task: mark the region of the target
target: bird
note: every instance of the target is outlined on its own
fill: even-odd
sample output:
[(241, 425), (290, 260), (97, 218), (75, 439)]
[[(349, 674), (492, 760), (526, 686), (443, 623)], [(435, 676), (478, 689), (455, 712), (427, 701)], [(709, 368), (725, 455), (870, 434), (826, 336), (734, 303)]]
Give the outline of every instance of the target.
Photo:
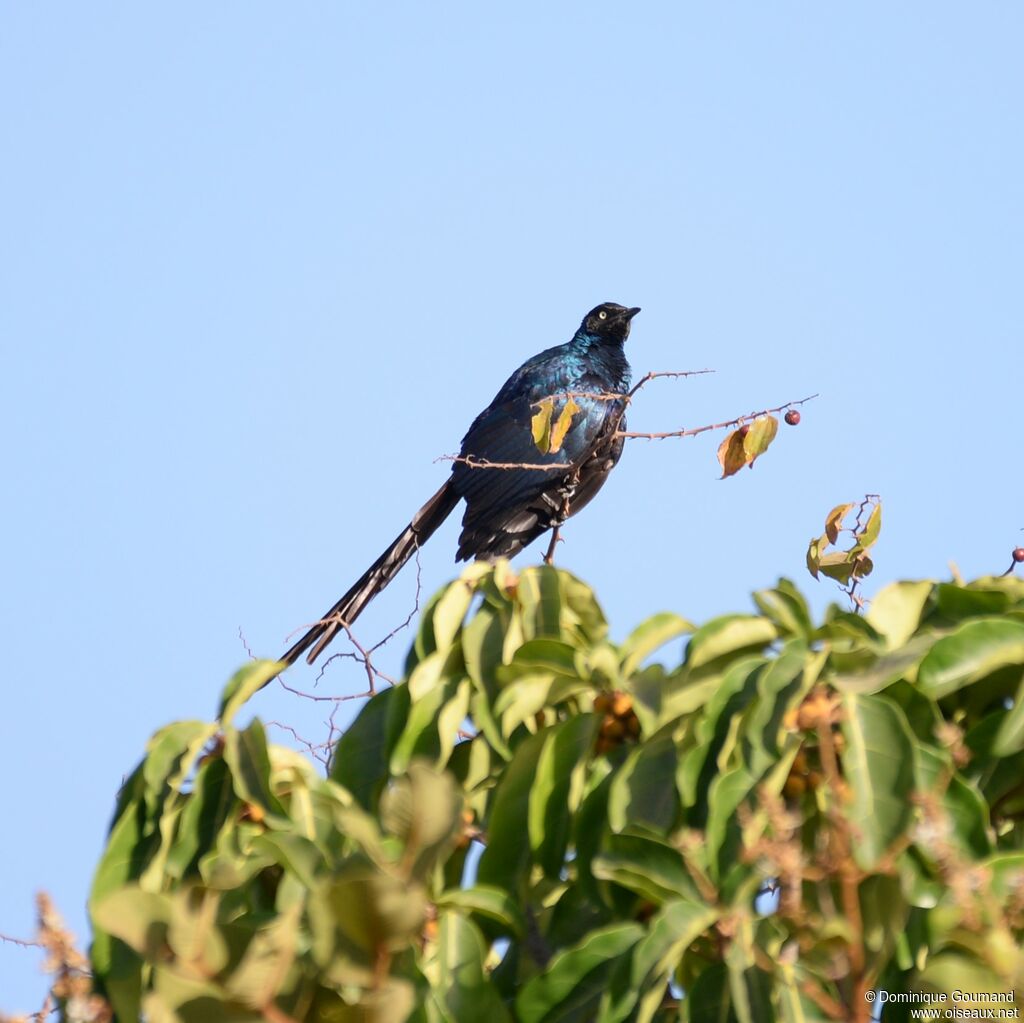
[[(606, 301), (587, 313), (569, 342), (541, 351), (517, 368), (467, 430), (449, 478), (354, 585), (279, 660), (291, 666), (306, 650), (311, 665), (343, 626), (349, 626), (464, 499), (466, 506), (455, 561), (512, 557), (548, 530), (556, 530), (593, 499), (622, 455), (631, 370), (624, 349), (633, 317), (641, 310)], [(545, 398), (550, 399), (551, 425), (570, 415), (567, 431), (559, 444), (539, 445), (532, 426)]]

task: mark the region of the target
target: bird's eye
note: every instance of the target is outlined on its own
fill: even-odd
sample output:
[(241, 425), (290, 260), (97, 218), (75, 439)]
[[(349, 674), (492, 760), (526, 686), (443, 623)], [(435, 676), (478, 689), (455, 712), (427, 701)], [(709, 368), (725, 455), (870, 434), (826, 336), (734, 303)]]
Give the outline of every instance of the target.
[(607, 318), (607, 312), (603, 310), (599, 312), (599, 318), (603, 320)]

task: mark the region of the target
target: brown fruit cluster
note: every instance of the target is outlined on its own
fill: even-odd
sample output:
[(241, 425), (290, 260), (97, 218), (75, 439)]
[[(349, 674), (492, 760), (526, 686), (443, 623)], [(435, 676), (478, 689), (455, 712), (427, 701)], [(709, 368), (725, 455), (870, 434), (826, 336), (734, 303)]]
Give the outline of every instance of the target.
[(609, 693), (601, 693), (594, 699), (594, 710), (604, 715), (601, 724), (596, 749), (597, 754), (605, 754), (626, 742), (635, 742), (640, 735), (640, 723), (633, 709), (633, 700), (631, 695), (620, 691)]
[(263, 823), (266, 815), (262, 807), (257, 804), (245, 802), (240, 813), (240, 820), (246, 821), (250, 821), (257, 824)]
[(823, 687), (819, 686), (813, 689), (798, 707), (787, 712), (783, 720), (783, 725), (787, 730), (814, 731), (823, 723), (836, 724), (841, 720), (841, 707), (838, 697)]
[(473, 810), (467, 807), (463, 809), (461, 816), (462, 827), (454, 845), (458, 849), (463, 849), (469, 846), (469, 845), (474, 838), (479, 837), (480, 832), (475, 823), (475, 818)]
[(794, 426), (798, 425), (801, 420), (801, 413), (795, 409), (791, 409), (785, 413), (784, 420), (787, 425)]
[(431, 904), (428, 908), (420, 936), (422, 945), (428, 944), (437, 940), (439, 926), (437, 916), (437, 908)]
[[(795, 800), (823, 785), (826, 780), (822, 764), (822, 751), (819, 744), (822, 740), (821, 729), (826, 728), (831, 741), (832, 752), (828, 754), (829, 763), (834, 761), (838, 772), (842, 773), (841, 757), (845, 749), (845, 739), (840, 727), (842, 711), (838, 697), (825, 688), (819, 686), (812, 690), (798, 707), (787, 712), (782, 725), (789, 730), (811, 733), (795, 757), (783, 789), (786, 799)], [(835, 786), (839, 788), (841, 797), (846, 789), (846, 782), (841, 777), (833, 779)], [(818, 733), (818, 743), (814, 738), (814, 733)]]

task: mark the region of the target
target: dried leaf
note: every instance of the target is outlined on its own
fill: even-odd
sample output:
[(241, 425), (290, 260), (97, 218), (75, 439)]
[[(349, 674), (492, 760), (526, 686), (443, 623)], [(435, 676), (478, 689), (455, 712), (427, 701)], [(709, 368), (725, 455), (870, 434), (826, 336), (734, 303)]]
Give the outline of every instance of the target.
[(866, 578), (873, 570), (873, 562), (869, 556), (865, 553), (860, 553), (854, 564), (853, 576), (858, 579)]
[(825, 521), (825, 534), (831, 544), (837, 543), (839, 531), (842, 527), (842, 521), (848, 512), (854, 507), (854, 503), (847, 503), (836, 506), (828, 515)]
[(729, 477), (739, 471), (747, 462), (744, 450), (744, 429), (740, 428), (727, 435), (718, 448), (717, 456), (723, 471), (721, 479)]
[(548, 452), (555, 453), (559, 451), (571, 426), (574, 415), (581, 410), (580, 405), (570, 396), (550, 431)]
[(743, 439), (744, 454), (747, 462), (752, 468), (756, 459), (765, 452), (776, 436), (778, 429), (778, 420), (774, 416), (766, 415), (756, 419), (749, 425), (749, 429)]
[(534, 442), (540, 452), (546, 454), (550, 451), (552, 419), (554, 404), (554, 397), (547, 397), (536, 403), (539, 410), (533, 415), (531, 427)]

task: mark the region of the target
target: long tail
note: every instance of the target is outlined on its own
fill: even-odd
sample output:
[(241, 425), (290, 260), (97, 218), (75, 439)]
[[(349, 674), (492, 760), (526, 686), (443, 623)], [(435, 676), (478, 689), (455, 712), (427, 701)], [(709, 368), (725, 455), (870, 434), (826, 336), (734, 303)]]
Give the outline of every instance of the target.
[(286, 664), (293, 664), (310, 646), (314, 646), (307, 658), (307, 663), (313, 663), (338, 632), (342, 624), (351, 625), (363, 610), (388, 584), (396, 574), (447, 518), (460, 499), (450, 478), (414, 516), (411, 522), (345, 595), (338, 600), (317, 625), (313, 627), (280, 658)]

